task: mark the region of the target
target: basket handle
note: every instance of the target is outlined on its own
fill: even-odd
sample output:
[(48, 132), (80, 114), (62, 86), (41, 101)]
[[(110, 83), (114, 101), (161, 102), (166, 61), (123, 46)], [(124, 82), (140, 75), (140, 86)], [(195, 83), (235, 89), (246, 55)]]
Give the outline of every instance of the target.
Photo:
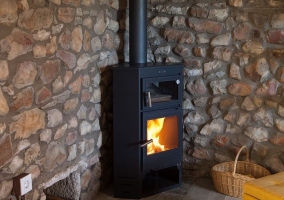
[(246, 149), (246, 162), (249, 162), (249, 154), (248, 150), (246, 146), (242, 146), (244, 147), (241, 147), (236, 156), (234, 163), (233, 176), (235, 176), (236, 169), (237, 163), (239, 156), (243, 149)]

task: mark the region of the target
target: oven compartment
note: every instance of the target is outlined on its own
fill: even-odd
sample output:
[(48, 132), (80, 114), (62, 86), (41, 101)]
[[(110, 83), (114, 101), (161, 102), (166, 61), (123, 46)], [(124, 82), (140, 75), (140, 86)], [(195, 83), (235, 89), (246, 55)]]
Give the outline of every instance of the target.
[(148, 78), (142, 79), (142, 87), (143, 85), (142, 94), (143, 92), (142, 99), (142, 110), (152, 110), (154, 109), (166, 107), (181, 106), (182, 98), (182, 77), (180, 76), (168, 76), (164, 77)]

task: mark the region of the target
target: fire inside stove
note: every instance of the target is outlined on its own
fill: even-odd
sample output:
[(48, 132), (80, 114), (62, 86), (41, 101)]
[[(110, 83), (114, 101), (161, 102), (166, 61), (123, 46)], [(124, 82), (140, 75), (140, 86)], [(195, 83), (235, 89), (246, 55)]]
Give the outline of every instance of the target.
[(178, 120), (177, 116), (168, 116), (170, 117), (165, 117), (147, 120), (147, 140), (152, 142), (147, 145), (147, 155), (149, 155), (166, 151), (176, 148), (178, 148)]

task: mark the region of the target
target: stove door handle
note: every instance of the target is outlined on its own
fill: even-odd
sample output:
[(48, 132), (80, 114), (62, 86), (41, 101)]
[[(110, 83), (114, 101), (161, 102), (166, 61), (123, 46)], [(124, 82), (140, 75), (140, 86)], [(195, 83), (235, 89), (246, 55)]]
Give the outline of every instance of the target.
[(142, 148), (149, 144), (153, 142), (153, 139), (152, 139), (145, 141), (142, 145), (141, 143), (141, 148)]
[(148, 93), (148, 101), (149, 107), (153, 107), (152, 106), (151, 93), (149, 91)]

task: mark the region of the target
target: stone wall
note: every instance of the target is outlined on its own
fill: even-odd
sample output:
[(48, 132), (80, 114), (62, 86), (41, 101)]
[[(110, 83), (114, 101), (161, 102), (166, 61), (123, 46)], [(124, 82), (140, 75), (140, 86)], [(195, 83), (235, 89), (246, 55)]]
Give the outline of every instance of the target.
[[(284, 3), (279, 0), (218, 0), (214, 1), (206, 0), (148, 0), (148, 17), (149, 21), (148, 32), (149, 50), (148, 60), (154, 62), (183, 62), (185, 66), (184, 71), (184, 144), (184, 172), (195, 174), (199, 176), (209, 175), (210, 168), (216, 164), (234, 160), (237, 151), (244, 145), (249, 147), (252, 161), (265, 167), (274, 173), (284, 170), (284, 104), (283, 100), (284, 94), (284, 70), (283, 66), (284, 56)], [(126, 39), (126, 49), (128, 41)]]
[(119, 26), (117, 15), (119, 8), (119, 0), (0, 0), (0, 133), (0, 199), (4, 199), (11, 194), (13, 182), (12, 178), (24, 172), (31, 173), (33, 181), (33, 190), (26, 195), (26, 199), (45, 199), (44, 189), (59, 181), (69, 177), (72, 173), (76, 174), (76, 188), (81, 188), (80, 195), (82, 199), (90, 199), (94, 196), (101, 184), (99, 179), (104, 171), (111, 171), (111, 166), (105, 165), (99, 159), (113, 153), (105, 151), (111, 146), (111, 113), (111, 72), (108, 66), (118, 63), (117, 51), (121, 40), (117, 33)]

